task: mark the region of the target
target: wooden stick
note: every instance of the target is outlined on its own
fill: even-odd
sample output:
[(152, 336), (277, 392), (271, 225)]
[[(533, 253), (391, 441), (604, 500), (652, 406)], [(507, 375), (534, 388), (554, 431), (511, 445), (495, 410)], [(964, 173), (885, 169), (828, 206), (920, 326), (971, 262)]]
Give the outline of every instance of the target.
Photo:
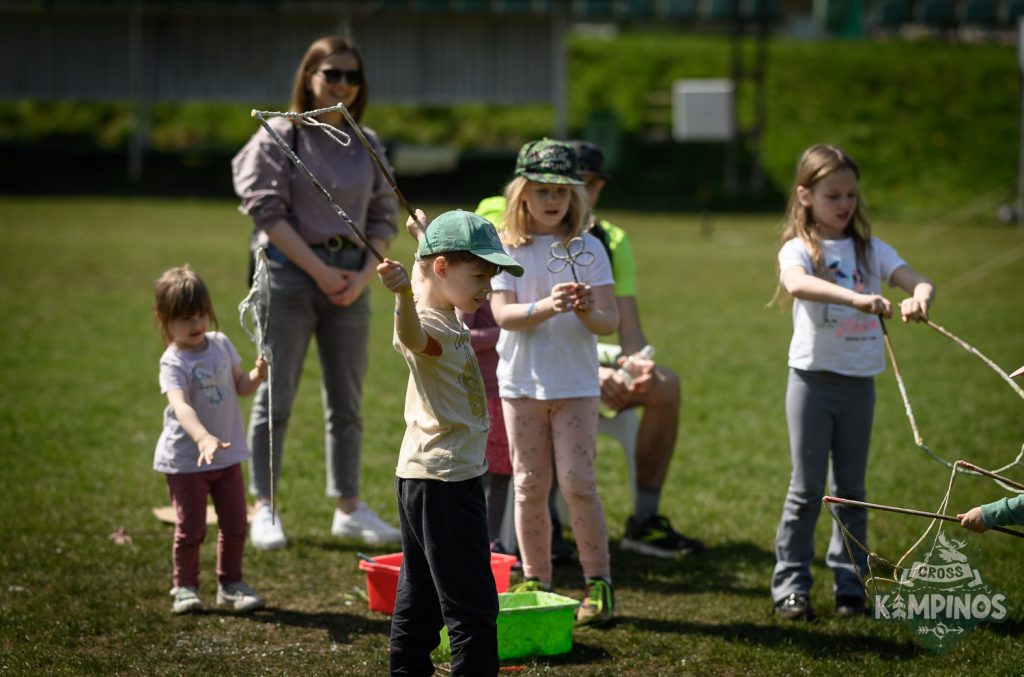
[(955, 462), (956, 466), (964, 468), (972, 472), (987, 476), (1017, 489), (1024, 490), (1024, 484), (1015, 481), (998, 474), (975, 465), (964, 460), (959, 460)]
[[(280, 136), (267, 122), (262, 111), (252, 110), (251, 115), (257, 118), (272, 138), (285, 152), (293, 163), (303, 175), (327, 200), (335, 212), (367, 249), (371, 253), (380, 261), (384, 262), (384, 257), (371, 243), (349, 216), (334, 200), (329, 193)], [(276, 113), (272, 115), (280, 115)]]
[[(961, 522), (954, 516), (946, 515), (939, 513), (929, 512), (880, 504), (871, 503), (842, 498), (831, 496), (826, 496), (822, 498), (824, 503), (832, 503), (879, 510), (948, 521), (957, 523)], [(991, 527), (991, 530), (997, 531), (1015, 536), (1020, 538), (1024, 538), (1024, 533), (1002, 527)]]
[(905, 407), (905, 412), (909, 421), (915, 441), (916, 446), (923, 446), (923, 439), (919, 431), (902, 376), (883, 317), (879, 314), (879, 319), (883, 333), (884, 344), (889, 356), (897, 382)]
[(402, 193), (392, 175), (364, 134), (360, 126), (351, 115), (347, 108), (342, 102), (335, 106), (341, 113), (369, 153), (371, 158), (381, 172), (400, 202), (422, 233), (425, 229), (417, 217), (415, 211)]
[(955, 342), (968, 352), (973, 354), (983, 361), (1005, 381), (1009, 384), (1020, 397), (1024, 399), (1024, 388), (1013, 381), (1012, 376), (1017, 375), (1022, 370), (1019, 370), (1012, 375), (1009, 375), (991, 360), (977, 349), (941, 326), (940, 326), (927, 319), (926, 324), (931, 328)]

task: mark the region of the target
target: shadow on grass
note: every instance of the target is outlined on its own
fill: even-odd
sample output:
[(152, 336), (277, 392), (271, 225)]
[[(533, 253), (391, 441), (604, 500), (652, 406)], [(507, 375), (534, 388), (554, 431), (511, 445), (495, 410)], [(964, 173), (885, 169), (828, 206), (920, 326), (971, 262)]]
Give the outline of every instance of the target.
[[(242, 617), (253, 622), (272, 625), (281, 625), (326, 631), (333, 642), (339, 644), (351, 644), (351, 637), (354, 633), (361, 636), (380, 634), (386, 637), (390, 634), (390, 620), (377, 620), (360, 615), (330, 612), (313, 613), (270, 607)], [(238, 614), (223, 610), (209, 610), (207, 614), (235, 618), (239, 618)]]
[(1019, 637), (1024, 636), (1024, 621), (1014, 619), (1001, 622), (986, 623), (984, 626), (990, 632), (994, 634), (1013, 637)]
[[(769, 594), (768, 583), (775, 560), (774, 553), (747, 542), (728, 542), (708, 548), (700, 554), (675, 560), (657, 559), (619, 550), (616, 543), (613, 547), (612, 561), (617, 589), (637, 588), (649, 593), (670, 594), (681, 592), (698, 593), (727, 593), (748, 596), (762, 596), (767, 599)], [(750, 578), (751, 572), (764, 572), (760, 578), (764, 583), (753, 587), (747, 582), (741, 582), (740, 578)]]
[(682, 637), (689, 635), (699, 635), (721, 639), (727, 642), (776, 648), (783, 646), (811, 657), (842, 655), (865, 655), (878, 656), (884, 659), (907, 659), (930, 652), (911, 641), (903, 641), (855, 633), (843, 633), (819, 624), (799, 624), (775, 625), (744, 622), (736, 623), (713, 624), (649, 619), (632, 617), (620, 619), (619, 624), (641, 631), (678, 635)]
[(335, 537), (326, 538), (313, 537), (301, 539), (301, 544), (306, 547), (327, 552), (347, 554), (358, 560), (358, 553), (366, 554), (372, 557), (380, 555), (401, 552), (402, 548), (400, 544), (369, 545), (353, 539), (342, 539)]
[(508, 659), (501, 661), (503, 666), (530, 664), (551, 668), (561, 666), (582, 666), (611, 660), (614, 656), (604, 648), (581, 641), (574, 637), (571, 652), (550, 656), (533, 656), (514, 659)]

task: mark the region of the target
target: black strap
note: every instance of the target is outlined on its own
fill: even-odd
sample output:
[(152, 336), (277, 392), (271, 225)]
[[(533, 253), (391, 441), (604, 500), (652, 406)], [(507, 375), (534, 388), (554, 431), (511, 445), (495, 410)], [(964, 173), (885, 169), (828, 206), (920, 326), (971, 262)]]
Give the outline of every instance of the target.
[(598, 238), (601, 242), (607, 253), (610, 263), (613, 261), (613, 253), (610, 244), (610, 233), (605, 229), (597, 218), (593, 217), (592, 225), (589, 229), (590, 234)]

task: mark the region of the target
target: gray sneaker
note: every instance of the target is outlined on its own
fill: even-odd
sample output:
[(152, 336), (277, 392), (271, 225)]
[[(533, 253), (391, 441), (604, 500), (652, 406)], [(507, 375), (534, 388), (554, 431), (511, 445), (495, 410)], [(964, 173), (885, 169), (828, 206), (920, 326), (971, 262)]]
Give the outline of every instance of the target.
[(198, 595), (197, 588), (190, 586), (182, 586), (173, 588), (170, 593), (173, 598), (172, 611), (176, 614), (182, 614), (202, 611), (204, 606)]
[(239, 612), (248, 612), (265, 608), (265, 600), (252, 588), (244, 582), (239, 581), (223, 586), (218, 586), (217, 601), (219, 605), (231, 607), (232, 610)]

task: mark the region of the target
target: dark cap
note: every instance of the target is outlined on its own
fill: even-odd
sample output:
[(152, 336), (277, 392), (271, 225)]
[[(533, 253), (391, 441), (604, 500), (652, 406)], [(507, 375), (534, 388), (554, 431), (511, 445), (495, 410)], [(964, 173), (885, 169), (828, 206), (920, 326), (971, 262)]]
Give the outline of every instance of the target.
[(575, 140), (568, 143), (576, 150), (577, 158), (577, 172), (582, 175), (591, 175), (606, 179), (610, 178), (610, 174), (603, 169), (604, 161), (604, 155), (598, 146), (590, 142), (581, 140)]

